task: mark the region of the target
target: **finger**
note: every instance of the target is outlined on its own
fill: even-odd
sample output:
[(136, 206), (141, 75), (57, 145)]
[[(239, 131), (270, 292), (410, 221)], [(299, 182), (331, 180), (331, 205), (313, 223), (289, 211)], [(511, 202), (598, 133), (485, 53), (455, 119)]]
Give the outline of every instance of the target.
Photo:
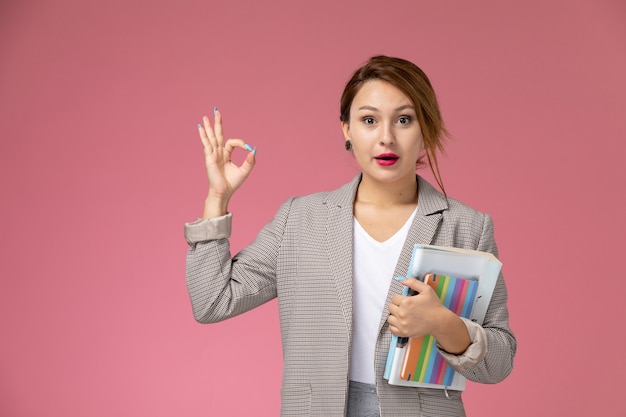
[(390, 316), (395, 316), (399, 307), (398, 306), (394, 304), (390, 304), (388, 307), (389, 313), (390, 311)]
[(205, 128), (200, 124), (198, 124), (198, 130), (202, 145), (210, 150), (212, 150), (212, 148), (209, 142), (206, 132)]
[(254, 167), (256, 163), (256, 148), (253, 148), (240, 139), (228, 139), (224, 147), (224, 157), (226, 161), (231, 161), (231, 155), (235, 148), (239, 148), (248, 151), (248, 154), (240, 166), (238, 167), (246, 178), (250, 173)]
[(241, 168), (245, 175), (247, 177), (250, 173), (254, 167), (256, 163), (256, 147), (253, 151), (249, 152), (249, 153), (246, 157), (246, 158), (242, 164)]
[(388, 320), (389, 328), (390, 332), (395, 335), (401, 337), (407, 337), (408, 333), (400, 328), (398, 323), (395, 323), (395, 318), (391, 317)]
[(414, 290), (418, 293), (422, 293), (425, 289), (429, 287), (428, 285), (417, 279), (413, 278), (408, 278), (400, 282), (402, 283), (402, 284)]
[(215, 108), (214, 111), (214, 128), (216, 140), (219, 146), (222, 146), (224, 143), (223, 129), (221, 112)]
[(211, 128), (210, 119), (206, 116), (204, 116), (203, 119), (204, 129), (207, 135), (208, 141), (214, 150), (217, 147), (217, 143), (214, 132), (212, 126)]
[(248, 161), (251, 163), (256, 159), (256, 148), (253, 148), (249, 145), (242, 139), (229, 139), (224, 143), (224, 148), (225, 154), (229, 155), (233, 152), (235, 148), (239, 148), (247, 151), (250, 153), (246, 159), (252, 154), (252, 158)]
[(399, 306), (404, 296), (399, 294), (394, 294), (391, 299), (391, 304), (398, 306)]
[(231, 155), (234, 150), (234, 149), (238, 148), (242, 149), (247, 150), (246, 147), (245, 141), (241, 139), (229, 139), (225, 142), (224, 147), (224, 157), (225, 161), (231, 161)]

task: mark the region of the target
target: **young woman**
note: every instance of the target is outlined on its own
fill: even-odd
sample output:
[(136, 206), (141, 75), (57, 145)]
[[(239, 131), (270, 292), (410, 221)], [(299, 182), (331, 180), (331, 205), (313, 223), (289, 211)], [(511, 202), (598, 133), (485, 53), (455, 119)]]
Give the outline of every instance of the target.
[[(347, 151), (352, 152), (362, 172), (340, 189), (287, 200), (252, 244), (233, 257), (229, 249), (231, 214), (227, 211), (230, 199), (255, 165), (255, 152), (241, 140), (224, 140), (220, 112), (215, 110), (213, 127), (206, 116), (198, 127), (204, 148), (209, 187), (203, 218), (185, 225), (185, 235), (190, 246), (187, 259), (187, 283), (196, 320), (207, 323), (228, 319), (278, 297), (284, 360), (281, 416), (465, 416), (460, 391), (391, 386), (382, 378), (391, 335), (413, 337), (432, 334), (438, 342), (440, 352), (456, 371), (475, 382), (497, 383), (511, 372), (517, 342), (508, 326), (507, 292), (501, 275), (482, 326), (459, 317), (444, 307), (431, 289), (419, 280), (409, 278), (400, 284), (391, 277), (405, 275), (414, 243), (459, 247), (497, 253), (491, 218), (441, 193), (415, 173), (425, 158), (443, 192), (443, 185), (438, 171), (437, 158), (445, 133), (436, 97), (428, 78), (417, 66), (403, 59), (377, 56), (358, 69), (346, 86), (341, 99), (340, 118)], [(241, 167), (231, 163), (231, 154), (236, 147), (250, 151)], [(401, 295), (403, 283), (420, 294), (409, 298)]]

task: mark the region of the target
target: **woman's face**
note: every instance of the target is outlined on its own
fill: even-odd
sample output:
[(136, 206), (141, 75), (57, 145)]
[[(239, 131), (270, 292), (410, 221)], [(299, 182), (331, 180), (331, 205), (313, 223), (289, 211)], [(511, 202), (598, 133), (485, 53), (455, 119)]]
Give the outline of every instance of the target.
[(364, 178), (384, 183), (394, 183), (409, 179), (414, 182), (417, 161), (423, 146), (423, 137), (414, 106), (411, 101), (402, 91), (388, 83), (380, 80), (372, 80), (365, 83), (357, 93), (350, 107), (350, 117), (348, 122), (342, 122), (342, 129), (346, 139), (351, 141), (354, 156), (362, 171)]

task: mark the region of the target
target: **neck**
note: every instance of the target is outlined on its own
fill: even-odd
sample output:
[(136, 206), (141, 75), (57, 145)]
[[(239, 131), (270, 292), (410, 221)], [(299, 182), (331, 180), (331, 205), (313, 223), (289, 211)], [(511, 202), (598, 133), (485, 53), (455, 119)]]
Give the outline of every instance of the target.
[(418, 193), (416, 176), (414, 175), (405, 179), (391, 183), (384, 183), (378, 182), (364, 175), (358, 187), (355, 202), (371, 204), (382, 207), (386, 207), (398, 205), (413, 204), (417, 204), (417, 197)]

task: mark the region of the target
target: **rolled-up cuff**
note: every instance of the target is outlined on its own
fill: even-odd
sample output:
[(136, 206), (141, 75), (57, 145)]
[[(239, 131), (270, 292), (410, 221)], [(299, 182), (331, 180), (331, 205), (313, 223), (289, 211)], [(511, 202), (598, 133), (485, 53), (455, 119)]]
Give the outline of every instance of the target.
[(185, 223), (184, 230), (185, 239), (189, 245), (193, 245), (199, 242), (218, 239), (229, 238), (231, 234), (232, 214), (230, 213), (223, 216), (207, 219), (199, 219), (191, 223)]
[(486, 333), (482, 326), (468, 319), (461, 318), (465, 324), (470, 335), (471, 343), (463, 353), (457, 355), (449, 353), (444, 350), (437, 344), (437, 348), (439, 352), (453, 368), (458, 371), (467, 371), (474, 367), (483, 360), (487, 353), (487, 338)]

